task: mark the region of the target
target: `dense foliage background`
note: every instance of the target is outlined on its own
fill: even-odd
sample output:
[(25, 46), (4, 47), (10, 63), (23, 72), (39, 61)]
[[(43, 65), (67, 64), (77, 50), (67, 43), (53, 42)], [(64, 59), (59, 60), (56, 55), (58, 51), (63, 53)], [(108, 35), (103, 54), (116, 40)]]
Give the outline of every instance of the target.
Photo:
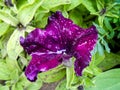
[[(120, 63), (120, 0), (0, 0), (0, 82), (1, 82), (0, 86), (0, 90), (39, 90), (44, 82), (47, 83), (55, 82), (61, 80), (61, 81), (56, 88), (56, 90), (66, 90), (70, 89), (72, 90), (76, 90), (78, 86), (83, 85), (85, 90), (118, 90), (120, 87), (120, 69), (118, 68)], [(28, 63), (31, 57), (26, 54), (23, 50), (19, 43), (19, 40), (20, 36), (25, 36), (35, 28), (43, 28), (46, 26), (48, 17), (54, 12), (56, 11), (58, 10), (62, 11), (62, 12), (64, 16), (73, 20), (73, 22), (81, 27), (86, 28), (94, 24), (96, 27), (99, 33), (99, 38), (97, 44), (95, 48), (92, 52), (92, 60), (89, 66), (85, 69), (82, 77), (78, 77), (76, 76), (73, 68), (74, 66), (70, 67), (66, 67), (62, 65), (61, 65), (54, 69), (47, 72), (41, 73), (39, 74), (38, 79), (36, 82), (29, 82), (26, 78), (24, 74), (24, 69), (25, 67)], [(73, 60), (74, 62), (74, 57)]]

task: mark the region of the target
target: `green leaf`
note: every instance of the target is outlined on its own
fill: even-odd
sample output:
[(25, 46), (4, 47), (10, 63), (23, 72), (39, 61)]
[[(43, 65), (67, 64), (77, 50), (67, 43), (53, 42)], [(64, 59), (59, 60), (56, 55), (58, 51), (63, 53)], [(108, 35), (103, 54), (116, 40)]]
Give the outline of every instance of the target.
[(38, 1), (40, 0), (36, 0), (34, 3), (26, 5), (19, 10), (18, 15), (19, 16), (17, 16), (20, 22), (25, 26), (32, 20), (35, 13), (38, 8), (40, 7), (44, 0)]
[(20, 44), (20, 36), (23, 36), (24, 38), (24, 30), (20, 31), (16, 29), (16, 31), (15, 29), (11, 36), (7, 44), (7, 50), (8, 56), (12, 59), (16, 59), (18, 56), (22, 51), (23, 50)]
[(0, 36), (1, 36), (8, 30), (9, 26), (8, 24), (4, 23), (0, 23)]
[(69, 11), (73, 9), (82, 3), (82, 0), (70, 0), (71, 3), (69, 5), (65, 5), (64, 9), (65, 7), (65, 10)]
[(99, 11), (103, 9), (104, 7), (105, 9), (104, 5), (104, 1), (102, 0), (96, 0), (97, 7)]
[[(1, 60), (0, 63), (0, 80), (17, 80), (19, 76), (19, 73), (18, 75), (19, 72), (18, 73), (19, 70), (18, 64), (17, 64), (16, 60), (12, 60), (8, 58), (5, 59), (7, 60)], [(4, 62), (3, 63), (3, 61), (4, 61)], [(5, 64), (5, 62), (6, 62), (6, 63)]]
[(58, 81), (64, 77), (65, 75), (65, 70), (63, 66), (61, 65), (53, 69), (46, 72), (44, 72), (40, 73), (38, 77), (41, 78), (42, 81), (45, 82), (49, 83), (52, 82)]
[(0, 83), (0, 90), (9, 90), (9, 87), (7, 86), (2, 86)]
[(104, 60), (105, 56), (104, 54), (102, 55), (97, 52), (98, 53), (95, 53), (92, 57), (92, 59), (90, 65), (95, 66), (96, 66)]
[[(79, 80), (77, 75), (76, 77), (76, 74), (74, 70), (74, 64), (70, 67), (66, 67), (66, 79), (67, 83), (66, 81), (66, 87), (67, 89), (71, 89), (72, 87), (72, 90), (77, 88), (79, 85)], [(76, 60), (74, 59), (76, 58), (72, 58), (72, 61)]]
[(112, 70), (111, 70), (104, 72), (100, 74), (94, 78), (93, 79), (94, 85), (90, 87), (84, 89), (87, 90), (119, 90), (120, 86), (120, 77), (119, 79), (120, 75), (120, 69), (114, 69)]
[(100, 26), (103, 27), (103, 23), (104, 19), (105, 16), (103, 15), (98, 17), (98, 21)]
[(94, 2), (91, 0), (82, 0), (82, 4), (91, 12), (89, 13), (95, 13), (96, 11), (95, 7), (94, 6), (95, 2)]
[(71, 84), (74, 77), (75, 72), (74, 71), (74, 67), (67, 67), (66, 70), (66, 78), (67, 82), (66, 85), (67, 89), (71, 88)]
[(48, 18), (50, 15), (50, 13), (40, 13), (36, 16), (35, 21), (35, 26), (37, 27), (44, 28), (46, 26)]
[(17, 73), (19, 73), (17, 68), (13, 67), (16, 68), (12, 70), (14, 71), (11, 71), (10, 78), (11, 80), (15, 80), (15, 81), (19, 79), (19, 74)]
[(120, 64), (120, 56), (116, 54), (112, 53), (106, 53), (105, 51), (105, 57), (103, 61), (98, 65), (102, 70), (107, 70), (115, 66)]
[(101, 73), (102, 72), (101, 69), (94, 65), (95, 66), (92, 65), (90, 65), (84, 69), (83, 74), (88, 76), (92, 77)]
[(66, 87), (66, 80), (62, 80), (57, 86), (55, 89), (56, 90), (68, 90)]
[(31, 4), (35, 2), (35, 0), (27, 0), (29, 4), (30, 2)]
[(0, 10), (0, 19), (7, 23), (12, 25), (13, 26), (17, 26), (18, 22), (18, 20), (14, 17), (8, 13), (4, 12), (6, 11)]
[(109, 18), (105, 18), (104, 20), (104, 24), (107, 30), (109, 30), (110, 34), (109, 36), (108, 34), (108, 38), (111, 39), (113, 38), (115, 33), (111, 25), (109, 20), (107, 19)]
[(6, 66), (6, 64), (5, 63), (1, 61), (0, 64), (0, 80), (9, 80), (10, 78), (9, 74), (10, 76), (10, 72)]
[(26, 27), (26, 32), (30, 33), (32, 31), (36, 28), (35, 27), (29, 26)]
[(39, 90), (42, 86), (42, 81), (39, 81), (32, 83), (28, 85), (25, 89), (26, 90)]
[[(17, 60), (11, 59), (7, 57), (6, 58), (6, 68), (9, 68), (7, 69), (11, 72), (9, 73), (15, 72), (19, 72), (15, 70), (17, 70), (21, 71), (18, 65), (18, 64)], [(18, 73), (14, 74), (17, 76), (16, 74)], [(15, 75), (13, 74), (12, 74), (13, 76)]]
[[(22, 8), (23, 7), (28, 4), (28, 0), (16, 0), (18, 1), (15, 0), (15, 3), (18, 10)], [(33, 1), (34, 1), (35, 0), (33, 0)]]
[(83, 81), (84, 85), (84, 86), (88, 87), (94, 85), (91, 79), (87, 77), (84, 77)]
[(105, 50), (109, 53), (110, 53), (110, 49), (107, 42), (103, 39), (102, 39), (101, 43), (105, 46)]
[(17, 83), (13, 85), (12, 86), (12, 90), (24, 90), (21, 84)]
[(108, 18), (107, 17), (104, 19), (104, 23), (106, 27), (109, 31), (112, 31), (113, 30)]
[(106, 16), (114, 18), (119, 18), (119, 16), (111, 12), (107, 12), (106, 15)]
[(104, 51), (103, 47), (99, 41), (97, 43), (97, 48), (98, 52), (100, 55), (104, 55)]
[(83, 20), (82, 16), (79, 12), (78, 10), (72, 10), (69, 14), (69, 18), (73, 20), (75, 24), (82, 26), (83, 26), (82, 23), (83, 25)]
[(25, 72), (23, 72), (18, 79), (18, 81), (16, 82), (14, 82), (14, 84), (12, 88), (14, 88), (11, 90), (39, 90), (41, 88), (42, 84), (42, 80), (41, 80), (38, 78), (36, 82), (31, 82), (28, 80), (27, 79), (24, 73)]
[(118, 0), (113, 0), (117, 3), (120, 4), (120, 1)]
[(50, 10), (52, 8), (62, 5), (66, 4), (70, 4), (71, 2), (71, 0), (52, 0), (54, 1), (48, 0), (44, 0), (43, 4), (42, 5), (43, 8)]
[(1, 45), (0, 49), (2, 50), (0, 50), (1, 58), (5, 58), (7, 55), (7, 50), (6, 46), (7, 48), (7, 43), (9, 39), (12, 32), (13, 32), (13, 28), (9, 27), (9, 28), (4, 34), (4, 36), (3, 34), (0, 40), (1, 42), (0, 41)]
[(103, 35), (107, 33), (106, 32), (102, 27), (95, 23), (92, 24), (95, 25), (99, 33)]
[(44, 82), (49, 83), (58, 81), (62, 79), (65, 75), (65, 70), (61, 70), (57, 72), (55, 72), (50, 74), (42, 73), (39, 75), (40, 77), (43, 81)]

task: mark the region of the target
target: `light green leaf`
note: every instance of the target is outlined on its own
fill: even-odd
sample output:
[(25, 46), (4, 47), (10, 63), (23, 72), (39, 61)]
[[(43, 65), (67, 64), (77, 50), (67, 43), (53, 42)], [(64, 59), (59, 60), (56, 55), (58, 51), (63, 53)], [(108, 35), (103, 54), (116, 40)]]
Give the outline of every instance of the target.
[(91, 79), (87, 77), (84, 77), (83, 81), (84, 85), (84, 86), (88, 87), (94, 85)]
[(69, 5), (65, 5), (64, 9), (65, 7), (65, 10), (69, 11), (76, 7), (82, 3), (82, 0), (70, 0), (71, 3)]
[(105, 46), (105, 50), (109, 53), (110, 53), (110, 49), (107, 42), (103, 39), (102, 39), (101, 43)]
[[(66, 87), (67, 89), (71, 89), (72, 87), (72, 90), (77, 88), (79, 85), (79, 80), (77, 75), (76, 77), (76, 74), (74, 70), (74, 64), (70, 67), (66, 67)], [(70, 59), (73, 61), (76, 59), (74, 58)]]
[(74, 23), (78, 25), (83, 26), (82, 23), (83, 23), (83, 19), (81, 14), (80, 14), (78, 10), (72, 10), (69, 14), (69, 18), (73, 20)]
[[(65, 75), (65, 70), (64, 69), (57, 72), (54, 72), (50, 74), (50, 72), (49, 74), (46, 72), (40, 73), (39, 76), (41, 78), (43, 82), (49, 83), (58, 81), (62, 79)], [(47, 71), (49, 72), (51, 71)]]
[(99, 41), (97, 43), (97, 49), (100, 55), (104, 55), (104, 51), (103, 47)]
[(65, 75), (65, 69), (63, 68), (66, 68), (62, 66), (64, 65), (59, 65), (59, 66), (46, 72), (43, 72), (38, 75), (38, 76), (43, 82), (47, 82), (48, 83), (58, 81), (64, 77)]
[(96, 11), (95, 7), (94, 6), (95, 1), (94, 3), (93, 0), (82, 0), (82, 4), (91, 12), (89, 13), (95, 13)]
[(70, 67), (66, 68), (66, 77), (67, 83), (66, 84), (66, 88), (69, 89), (71, 88), (71, 84), (74, 77), (75, 71), (74, 73), (74, 68), (73, 67)]
[(96, 27), (99, 33), (103, 35), (107, 33), (106, 32), (102, 27), (95, 23), (93, 23)]
[(26, 32), (30, 33), (32, 31), (36, 28), (35, 27), (29, 26), (26, 27)]
[[(16, 70), (22, 71), (19, 69), (19, 68), (17, 60), (9, 59), (7, 56), (6, 61), (6, 68), (8, 68), (8, 70), (12, 73), (14, 69), (14, 72), (18, 72)], [(14, 77), (14, 74), (13, 75)], [(16, 74), (16, 76), (17, 76), (17, 75)]]
[(40, 0), (35, 0), (35, 2), (31, 4), (26, 5), (19, 10), (18, 15), (19, 16), (17, 16), (20, 22), (25, 26), (32, 20), (35, 13), (38, 8), (40, 7), (44, 0), (38, 1)]
[(104, 19), (105, 16), (103, 15), (98, 17), (98, 21), (100, 26), (103, 27), (103, 23)]
[(119, 64), (120, 64), (120, 56), (116, 54), (112, 53), (109, 53), (105, 52), (105, 57), (103, 61), (98, 65), (102, 70), (107, 70)]
[(9, 87), (7, 86), (2, 86), (0, 83), (0, 90), (9, 90)]
[(35, 22), (36, 20), (35, 25), (36, 23), (36, 27), (45, 28), (45, 27), (47, 23), (48, 17), (51, 15), (49, 14), (43, 14), (42, 16), (42, 13), (37, 16)]
[(39, 81), (32, 83), (28, 85), (25, 89), (26, 90), (39, 90), (42, 86), (42, 81)]
[(99, 74), (102, 72), (101, 69), (94, 65), (95, 66), (90, 65), (84, 69), (83, 73), (86, 75), (91, 77)]
[(120, 88), (120, 69), (114, 69), (112, 70), (111, 70), (104, 72), (100, 74), (94, 78), (93, 79), (94, 85), (90, 87), (84, 89), (87, 90), (119, 90)]
[(66, 87), (66, 80), (62, 80), (57, 86), (55, 89), (56, 90), (68, 90)]
[(107, 12), (106, 15), (106, 16), (114, 18), (119, 18), (119, 16), (111, 12)]
[(6, 66), (6, 64), (5, 63), (1, 61), (0, 64), (0, 80), (9, 80), (10, 78), (9, 74), (10, 76), (10, 72)]
[[(18, 75), (19, 71), (18, 73), (19, 69), (18, 65), (16, 61), (17, 60), (12, 60), (7, 58), (6, 60), (1, 60), (0, 63), (0, 80), (17, 80), (18, 79)], [(3, 61), (4, 61), (4, 62), (3, 63)], [(6, 63), (5, 64), (5, 62), (6, 62)]]
[(97, 52), (98, 53), (95, 53), (92, 57), (92, 59), (90, 65), (95, 66), (96, 66), (104, 60), (105, 56), (104, 54), (102, 55)]
[(6, 11), (0, 10), (0, 19), (7, 23), (12, 25), (13, 26), (17, 26), (18, 22), (18, 20), (14, 17), (8, 13), (4, 12)]
[(8, 30), (9, 26), (8, 24), (4, 23), (0, 23), (0, 36), (1, 36)]
[(70, 4), (71, 2), (71, 0), (52, 0), (54, 1), (48, 0), (44, 0), (43, 4), (42, 5), (43, 8), (50, 10), (52, 8), (62, 5), (66, 4)]
[(35, 2), (35, 0), (27, 0), (29, 4), (30, 2), (31, 4)]
[(21, 84), (17, 83), (13, 85), (12, 86), (12, 90), (24, 90)]
[(103, 9), (104, 7), (105, 9), (104, 5), (104, 1), (102, 0), (96, 0), (97, 7), (99, 11)]
[(12, 59), (16, 59), (18, 56), (22, 51), (23, 50), (20, 44), (20, 36), (23, 36), (24, 38), (24, 30), (21, 31), (16, 29), (16, 31), (15, 29), (11, 36), (7, 44), (7, 50), (8, 56)]
[(40, 89), (42, 86), (42, 80), (38, 78), (35, 82), (31, 82), (28, 80), (27, 79), (25, 75), (24, 76), (24, 71), (19, 78), (19, 81), (16, 83), (19, 84), (24, 88), (21, 90), (40, 90)]
[(19, 74), (17, 73), (19, 73), (17, 68), (13, 67), (16, 69), (13, 69), (13, 72), (12, 70), (10, 76), (11, 80), (16, 80), (16, 82), (19, 78)]

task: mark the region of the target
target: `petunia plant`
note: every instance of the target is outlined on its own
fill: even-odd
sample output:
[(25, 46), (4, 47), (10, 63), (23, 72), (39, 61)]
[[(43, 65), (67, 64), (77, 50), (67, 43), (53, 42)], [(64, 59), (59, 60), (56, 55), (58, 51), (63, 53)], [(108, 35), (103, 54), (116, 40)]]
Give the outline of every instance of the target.
[[(83, 90), (119, 90), (120, 86), (120, 68), (119, 70), (120, 64), (120, 0), (0, 0), (0, 90)], [(51, 89), (51, 84), (55, 84)]]

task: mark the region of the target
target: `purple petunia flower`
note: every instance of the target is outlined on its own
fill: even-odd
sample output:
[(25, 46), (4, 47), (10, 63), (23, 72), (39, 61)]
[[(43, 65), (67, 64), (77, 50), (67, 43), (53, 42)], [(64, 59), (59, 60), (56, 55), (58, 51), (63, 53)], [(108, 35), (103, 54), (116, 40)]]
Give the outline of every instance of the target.
[(92, 48), (95, 46), (97, 39), (97, 31), (94, 25), (87, 29), (84, 29), (80, 27), (73, 23), (70, 19), (64, 18), (60, 11), (58, 11), (49, 17), (47, 26), (46, 26), (45, 30), (40, 30), (42, 29), (37, 28), (30, 33), (28, 35), (25, 39), (22, 36), (20, 39), (20, 44), (22, 45), (26, 52), (32, 56), (32, 59), (28, 65), (25, 71), (25, 74), (30, 81), (35, 81), (37, 78), (37, 74), (40, 72), (44, 72), (49, 70), (50, 69), (54, 68), (63, 62), (70, 59), (71, 57), (75, 57), (76, 59), (74, 63), (74, 65), (75, 71), (78, 76), (81, 76), (82, 74), (83, 69), (87, 66), (88, 66), (91, 59), (91, 56), (90, 51), (94, 49)]

